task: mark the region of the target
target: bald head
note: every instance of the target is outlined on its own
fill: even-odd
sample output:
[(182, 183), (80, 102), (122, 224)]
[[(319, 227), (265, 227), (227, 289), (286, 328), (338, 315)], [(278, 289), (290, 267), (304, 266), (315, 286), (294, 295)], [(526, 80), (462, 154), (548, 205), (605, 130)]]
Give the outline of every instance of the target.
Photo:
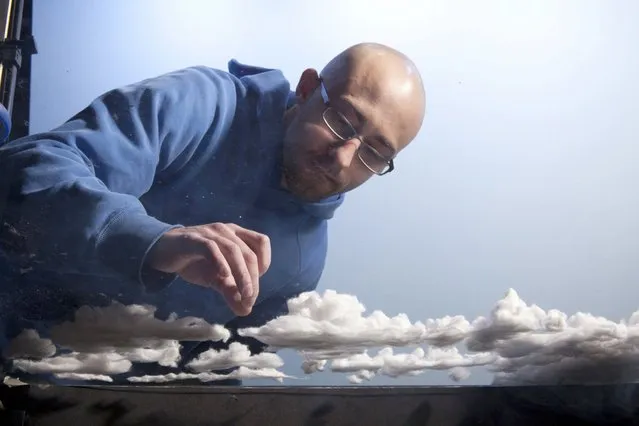
[(380, 125), (393, 125), (398, 133), (396, 142), (398, 151), (402, 149), (415, 137), (422, 125), (425, 113), (425, 91), (419, 71), (413, 62), (404, 54), (388, 46), (376, 43), (361, 43), (348, 48), (332, 59), (321, 71), (321, 75), (331, 89), (342, 94), (348, 100), (367, 112), (373, 122), (381, 121)]
[(387, 46), (374, 43), (362, 43), (351, 47), (340, 53), (327, 64), (319, 74), (314, 68), (303, 71), (296, 89), (298, 103), (285, 114), (286, 130), (283, 153), (283, 185), (290, 191), (307, 200), (319, 200), (333, 194), (347, 192), (361, 185), (374, 175), (383, 175), (393, 170), (398, 153), (412, 141), (420, 130), (425, 115), (425, 94), (421, 78), (415, 64), (403, 54)]

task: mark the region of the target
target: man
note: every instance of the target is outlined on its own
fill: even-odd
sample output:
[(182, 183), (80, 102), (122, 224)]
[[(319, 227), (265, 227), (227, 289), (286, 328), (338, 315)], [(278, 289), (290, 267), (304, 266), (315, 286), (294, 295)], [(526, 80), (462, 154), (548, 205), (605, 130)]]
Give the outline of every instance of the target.
[[(7, 270), (2, 285), (4, 343), (24, 329), (34, 328), (44, 336), (52, 325), (71, 319), (76, 309), (84, 305), (102, 306), (114, 300), (124, 304), (143, 303), (158, 306), (157, 316), (194, 316), (233, 328), (259, 325), (285, 312), (287, 299), (315, 289), (324, 269), (327, 246), (327, 223), (349, 192), (375, 176), (393, 171), (395, 157), (416, 137), (425, 115), (425, 93), (416, 66), (403, 54), (382, 44), (364, 43), (350, 47), (332, 60), (320, 73), (310, 68), (303, 72), (294, 93), (280, 71), (242, 65), (234, 60), (229, 63), (229, 73), (205, 67), (193, 67), (153, 78), (106, 93), (57, 129), (14, 141), (0, 148), (0, 191), (4, 236), (3, 251)], [(183, 364), (204, 349), (202, 344), (183, 342)]]

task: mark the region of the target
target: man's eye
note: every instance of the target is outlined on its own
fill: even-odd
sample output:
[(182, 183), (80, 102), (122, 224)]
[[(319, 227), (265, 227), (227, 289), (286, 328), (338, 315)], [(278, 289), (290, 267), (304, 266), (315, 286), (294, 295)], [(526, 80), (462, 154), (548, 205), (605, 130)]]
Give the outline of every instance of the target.
[(392, 154), (388, 148), (388, 147), (381, 143), (374, 140), (367, 139), (366, 141), (368, 146), (373, 153), (379, 157), (381, 157), (384, 161), (388, 161), (388, 159), (392, 158)]
[(326, 111), (325, 117), (332, 130), (340, 137), (344, 139), (348, 139), (355, 136), (355, 132), (352, 126), (348, 120), (342, 115), (338, 112), (332, 108), (331, 108)]
[(366, 162), (370, 162), (370, 164), (380, 165), (387, 162), (385, 158), (381, 156), (381, 154), (374, 148), (366, 144), (361, 144), (361, 154)]
[(354, 137), (355, 133), (351, 125), (347, 122), (343, 120), (339, 120), (336, 125), (336, 129), (341, 136), (345, 138), (349, 138)]

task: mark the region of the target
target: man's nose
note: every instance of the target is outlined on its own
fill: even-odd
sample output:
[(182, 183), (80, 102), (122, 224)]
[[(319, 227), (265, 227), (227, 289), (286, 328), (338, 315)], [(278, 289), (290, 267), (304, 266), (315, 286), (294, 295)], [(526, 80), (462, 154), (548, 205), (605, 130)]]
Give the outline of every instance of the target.
[(343, 143), (336, 148), (335, 159), (339, 166), (343, 169), (349, 168), (353, 160), (357, 154), (361, 141), (357, 138), (353, 138), (342, 142)]

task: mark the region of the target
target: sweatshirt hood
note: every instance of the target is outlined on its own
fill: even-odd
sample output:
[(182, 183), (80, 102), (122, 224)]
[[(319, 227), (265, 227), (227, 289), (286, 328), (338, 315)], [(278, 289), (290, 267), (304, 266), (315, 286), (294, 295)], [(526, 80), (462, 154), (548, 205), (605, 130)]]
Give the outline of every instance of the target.
[[(338, 194), (319, 201), (310, 203), (303, 200), (281, 187), (280, 180), (280, 175), (277, 171), (273, 176), (271, 183), (265, 190), (263, 196), (259, 203), (278, 210), (283, 210), (291, 212), (295, 210), (302, 210), (307, 214), (317, 218), (327, 220), (333, 217), (338, 207), (344, 202), (345, 194)], [(264, 87), (264, 84), (260, 84), (262, 74), (266, 74), (279, 71), (275, 69), (271, 69), (252, 65), (244, 64), (235, 59), (231, 59), (228, 63), (228, 69), (231, 74), (240, 79), (250, 80), (250, 84), (259, 87)], [(289, 91), (286, 108), (293, 106), (297, 100), (294, 92)], [(278, 155), (278, 161), (276, 161), (276, 170), (280, 171), (281, 163), (281, 155)], [(278, 139), (276, 149), (282, 150), (282, 141)]]

